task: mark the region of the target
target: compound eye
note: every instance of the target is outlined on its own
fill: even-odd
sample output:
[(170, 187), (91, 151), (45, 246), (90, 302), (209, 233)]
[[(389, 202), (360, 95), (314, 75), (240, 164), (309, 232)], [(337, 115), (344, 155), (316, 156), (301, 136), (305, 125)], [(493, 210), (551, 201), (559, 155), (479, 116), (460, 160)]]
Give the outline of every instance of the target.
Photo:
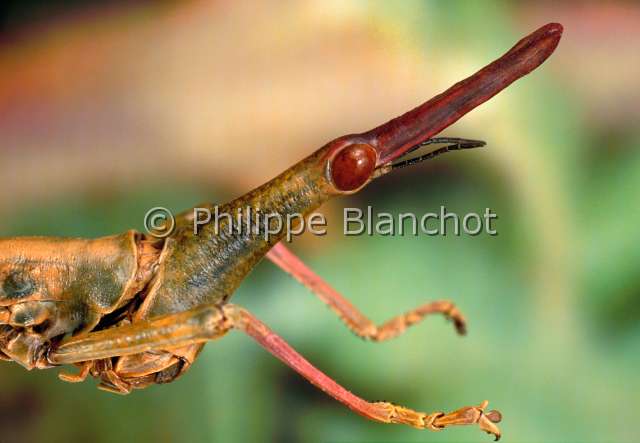
[(332, 159), (330, 165), (330, 179), (338, 191), (352, 191), (357, 189), (364, 185), (369, 179), (374, 171), (377, 159), (375, 150), (369, 145), (365, 144), (354, 144), (346, 147), (336, 154)]

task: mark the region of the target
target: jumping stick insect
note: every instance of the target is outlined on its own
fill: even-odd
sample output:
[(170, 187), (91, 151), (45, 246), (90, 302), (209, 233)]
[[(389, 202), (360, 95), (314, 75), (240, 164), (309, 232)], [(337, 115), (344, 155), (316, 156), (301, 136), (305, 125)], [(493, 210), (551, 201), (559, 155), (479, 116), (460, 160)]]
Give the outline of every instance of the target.
[[(217, 339), (234, 328), (245, 333), (311, 383), (366, 418), (385, 423), (396, 423), (437, 431), (449, 426), (478, 424), (481, 429), (499, 438), (500, 412), (486, 410), (487, 402), (449, 412), (424, 413), (387, 402), (369, 402), (353, 394), (316, 368), (247, 310), (228, 301), (243, 279), (264, 256), (295, 277), (326, 303), (357, 336), (374, 341), (383, 341), (401, 335), (407, 327), (436, 312), (451, 319), (459, 333), (465, 332), (465, 319), (454, 305), (447, 301), (430, 302), (377, 327), (281, 244), (284, 232), (264, 237), (259, 229), (238, 233), (205, 224), (196, 235), (193, 229), (193, 215), (188, 212), (179, 217), (171, 235), (161, 239), (133, 231), (97, 239), (78, 239), (35, 237), (0, 238), (0, 359), (16, 361), (28, 369), (41, 369), (70, 364), (80, 367), (78, 374), (60, 373), (61, 380), (80, 383), (89, 375), (100, 379), (99, 388), (122, 394), (154, 384), (169, 383), (187, 371), (207, 341)], [(484, 142), (460, 139), (431, 138), (458, 119), (543, 63), (557, 47), (563, 30), (560, 24), (550, 23), (522, 39), (502, 57), (441, 94), (401, 116), (367, 132), (337, 138), (264, 185), (218, 208), (223, 213), (235, 214), (238, 208), (251, 207), (265, 214), (308, 214), (332, 197), (357, 192), (374, 179), (397, 169), (449, 151), (484, 146)], [(447, 142), (446, 146), (416, 159), (399, 160), (423, 145)]]

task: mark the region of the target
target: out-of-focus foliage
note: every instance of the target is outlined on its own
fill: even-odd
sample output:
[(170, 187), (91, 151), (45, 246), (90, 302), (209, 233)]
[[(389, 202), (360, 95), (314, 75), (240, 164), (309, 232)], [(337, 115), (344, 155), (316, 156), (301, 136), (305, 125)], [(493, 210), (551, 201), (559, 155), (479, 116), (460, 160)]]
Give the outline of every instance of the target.
[[(504, 413), (504, 441), (634, 441), (638, 393), (640, 290), (640, 132), (637, 125), (640, 64), (637, 51), (639, 7), (632, 3), (472, 2), (344, 2), (320, 1), (244, 6), (230, 2), (149, 3), (85, 10), (6, 33), (0, 52), (0, 235), (99, 236), (141, 226), (144, 212), (155, 205), (181, 210), (204, 200), (221, 201), (246, 191), (337, 135), (363, 130), (408, 109), (486, 64), (535, 27), (553, 20), (566, 25), (559, 51), (542, 67), (454, 125), (446, 134), (488, 140), (488, 149), (459, 153), (380, 179), (362, 193), (328, 204), (329, 236), (299, 238), (294, 247), (310, 265), (374, 319), (379, 322), (428, 300), (448, 297), (458, 303), (470, 322), (469, 335), (461, 340), (442, 319), (432, 318), (391, 343), (373, 344), (356, 339), (317, 299), (269, 263), (260, 264), (233, 299), (251, 310), (324, 371), (366, 399), (386, 399), (427, 411), (446, 410), (487, 399)], [(483, 441), (476, 429), (455, 429), (435, 434), (365, 421), (317, 391), (244, 336), (231, 332), (225, 339), (209, 344), (191, 371), (179, 381), (121, 397), (96, 391), (93, 381), (71, 386), (56, 379), (55, 370), (27, 372), (13, 363), (0, 364), (0, 441), (278, 441), (338, 442)], [(498, 237), (342, 237), (341, 207), (370, 204), (378, 211), (427, 213), (443, 205), (459, 214), (491, 207), (498, 215)]]

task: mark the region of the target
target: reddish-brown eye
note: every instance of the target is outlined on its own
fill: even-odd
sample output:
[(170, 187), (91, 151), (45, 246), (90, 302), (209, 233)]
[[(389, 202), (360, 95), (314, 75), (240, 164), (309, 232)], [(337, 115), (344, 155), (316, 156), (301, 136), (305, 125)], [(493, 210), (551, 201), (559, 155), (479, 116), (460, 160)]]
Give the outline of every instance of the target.
[(355, 144), (346, 147), (337, 154), (331, 161), (330, 170), (331, 180), (336, 188), (341, 191), (350, 191), (358, 189), (366, 183), (375, 169), (376, 159), (376, 155), (375, 151), (371, 146), (364, 144)]

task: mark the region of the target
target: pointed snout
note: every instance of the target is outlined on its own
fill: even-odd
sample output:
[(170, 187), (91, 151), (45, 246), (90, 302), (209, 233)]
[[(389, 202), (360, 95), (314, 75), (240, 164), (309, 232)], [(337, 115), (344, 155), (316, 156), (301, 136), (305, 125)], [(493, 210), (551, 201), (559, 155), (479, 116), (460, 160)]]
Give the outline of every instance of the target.
[(418, 107), (397, 118), (358, 136), (376, 149), (378, 159), (377, 166), (384, 165), (402, 156), (416, 146), (434, 136), (469, 112), (501, 91), (515, 81), (537, 68), (553, 53), (559, 42), (563, 31), (562, 25), (550, 22), (522, 39), (504, 55), (479, 71)]

